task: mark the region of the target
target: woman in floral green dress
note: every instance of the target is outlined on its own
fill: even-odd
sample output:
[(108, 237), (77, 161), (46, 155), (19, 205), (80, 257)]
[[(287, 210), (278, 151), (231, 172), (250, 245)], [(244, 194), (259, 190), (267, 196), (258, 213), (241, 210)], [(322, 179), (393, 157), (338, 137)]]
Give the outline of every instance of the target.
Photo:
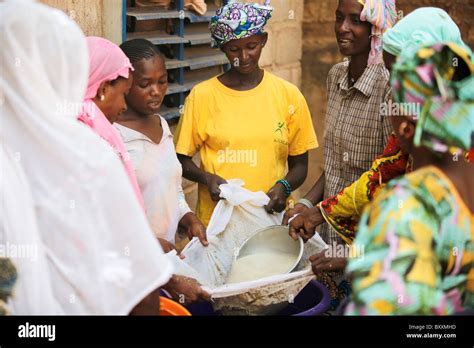
[(452, 314), (474, 308), (474, 181), (474, 166), (461, 159), (463, 151), (471, 149), (474, 136), (474, 83), (472, 58), (467, 51), (452, 43), (440, 44), (403, 52), (393, 70), (392, 83), (395, 101), (399, 103), (418, 103), (422, 107), (420, 117), (400, 116), (391, 118), (402, 148), (413, 156), (413, 172), (390, 182), (363, 213), (354, 243), (365, 247), (365, 254), (361, 257), (350, 260), (347, 269), (353, 275), (353, 292), (352, 301), (346, 309), (346, 314), (374, 315), (401, 314), (437, 315)]

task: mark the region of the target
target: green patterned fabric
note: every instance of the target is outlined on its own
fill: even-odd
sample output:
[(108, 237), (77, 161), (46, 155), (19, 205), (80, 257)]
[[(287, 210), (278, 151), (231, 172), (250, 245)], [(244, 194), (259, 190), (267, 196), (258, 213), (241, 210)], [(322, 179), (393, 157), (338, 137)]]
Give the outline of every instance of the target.
[[(439, 44), (403, 51), (393, 68), (391, 80), (394, 93), (394, 99), (403, 106), (407, 103), (420, 105), (421, 111), (417, 124), (414, 142), (415, 146), (425, 146), (436, 152), (442, 153), (456, 151), (461, 153), (472, 148), (472, 135), (474, 131), (474, 78), (472, 74), (474, 70), (474, 66), (471, 62), (471, 52), (453, 43)], [(468, 76), (459, 81), (455, 81), (457, 69), (464, 69)]]
[(362, 215), (354, 245), (365, 245), (364, 257), (351, 259), (347, 270), (353, 274), (353, 295), (351, 304), (346, 308), (346, 314), (359, 315), (447, 315), (474, 308), (474, 218), (451, 182), (440, 170), (433, 166), (429, 166), (392, 181), (386, 187)]

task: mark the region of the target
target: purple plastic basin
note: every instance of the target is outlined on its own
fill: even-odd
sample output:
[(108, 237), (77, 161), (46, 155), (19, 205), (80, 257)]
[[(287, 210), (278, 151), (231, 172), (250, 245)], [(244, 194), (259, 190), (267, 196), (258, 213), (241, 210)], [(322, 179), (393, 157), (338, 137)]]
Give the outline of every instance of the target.
[(296, 297), (293, 303), (291, 303), (277, 315), (290, 316), (314, 316), (321, 315), (329, 309), (331, 300), (329, 292), (325, 286), (314, 279), (310, 281)]

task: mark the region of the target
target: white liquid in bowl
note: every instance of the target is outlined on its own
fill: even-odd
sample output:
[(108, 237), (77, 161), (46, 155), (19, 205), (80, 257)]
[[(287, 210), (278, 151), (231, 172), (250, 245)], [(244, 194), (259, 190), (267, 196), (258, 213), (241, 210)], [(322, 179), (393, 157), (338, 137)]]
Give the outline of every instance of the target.
[(255, 280), (279, 274), (284, 274), (288, 272), (297, 260), (297, 256), (288, 253), (265, 251), (240, 257), (234, 263), (227, 279), (227, 283), (237, 283), (247, 281)]

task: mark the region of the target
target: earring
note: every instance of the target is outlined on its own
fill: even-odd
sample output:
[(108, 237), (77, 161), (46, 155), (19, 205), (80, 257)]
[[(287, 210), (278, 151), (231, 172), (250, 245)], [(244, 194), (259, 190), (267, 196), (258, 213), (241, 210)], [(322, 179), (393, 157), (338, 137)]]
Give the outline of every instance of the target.
[(100, 98), (101, 101), (104, 101), (105, 97), (105, 95), (101, 95)]
[(402, 136), (407, 139), (410, 138), (414, 135), (415, 131), (415, 127), (413, 124), (406, 121), (404, 121), (400, 124), (398, 132), (400, 136)]

